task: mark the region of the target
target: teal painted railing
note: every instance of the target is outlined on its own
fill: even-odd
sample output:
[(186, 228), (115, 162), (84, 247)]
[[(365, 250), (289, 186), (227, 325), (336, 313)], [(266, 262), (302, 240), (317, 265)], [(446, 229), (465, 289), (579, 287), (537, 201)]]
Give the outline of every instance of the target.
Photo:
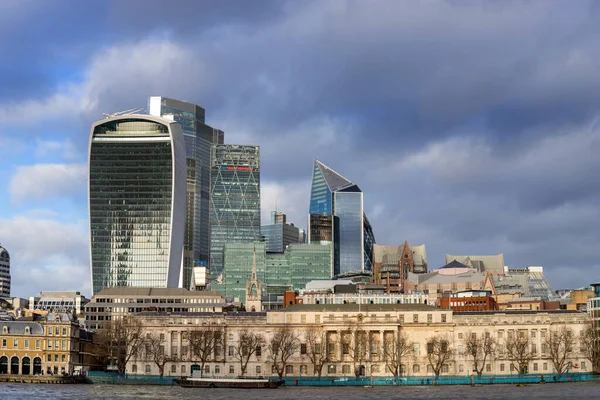
[[(295, 377), (289, 376), (283, 377), (287, 386), (338, 386), (401, 385), (468, 385), (513, 384), (539, 384), (542, 380), (546, 383), (563, 382), (575, 382), (600, 380), (600, 375), (585, 373), (570, 373), (561, 375), (545, 374), (510, 375), (484, 375), (480, 377), (474, 376), (442, 376), (438, 377), (430, 376), (374, 377), (334, 377), (330, 376), (314, 377), (299, 376)], [(90, 371), (87, 375), (92, 382), (97, 384), (174, 385), (173, 379), (179, 376), (137, 375), (94, 371)], [(269, 377), (275, 379), (278, 377)]]

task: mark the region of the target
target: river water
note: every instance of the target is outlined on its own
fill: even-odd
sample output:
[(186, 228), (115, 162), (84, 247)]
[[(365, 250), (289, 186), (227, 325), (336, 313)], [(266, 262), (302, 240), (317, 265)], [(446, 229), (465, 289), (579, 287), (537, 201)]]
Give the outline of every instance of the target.
[(272, 390), (201, 389), (173, 387), (169, 386), (100, 385), (53, 385), (31, 384), (0, 384), (0, 399), (117, 399), (121, 400), (136, 399), (166, 399), (170, 398), (183, 399), (224, 400), (243, 398), (247, 400), (267, 400), (304, 399), (308, 400), (335, 399), (351, 400), (358, 399), (371, 399), (375, 400), (402, 399), (509, 399), (513, 400), (538, 398), (543, 399), (579, 400), (600, 398), (600, 382), (595, 382), (581, 383), (551, 384), (518, 387), (511, 385), (500, 385), (475, 387), (465, 386), (448, 386), (400, 387), (382, 386), (370, 388), (356, 387), (284, 387)]

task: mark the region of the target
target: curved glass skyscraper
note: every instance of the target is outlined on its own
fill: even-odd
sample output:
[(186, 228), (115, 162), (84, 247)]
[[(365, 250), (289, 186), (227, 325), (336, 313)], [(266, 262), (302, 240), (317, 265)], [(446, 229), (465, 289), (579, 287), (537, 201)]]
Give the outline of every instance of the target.
[(333, 265), (334, 275), (370, 272), (372, 268), (372, 248), (375, 241), (371, 226), (363, 210), (363, 193), (357, 185), (319, 161), (314, 161), (309, 217), (309, 242), (314, 243), (333, 243)]
[(162, 118), (146, 115), (126, 115), (98, 121), (92, 125), (89, 152), (89, 167), (88, 186), (91, 253), (92, 295), (107, 287), (123, 286), (144, 287), (177, 287), (181, 268), (185, 218), (186, 176), (186, 157), (184, 139), (179, 123)]

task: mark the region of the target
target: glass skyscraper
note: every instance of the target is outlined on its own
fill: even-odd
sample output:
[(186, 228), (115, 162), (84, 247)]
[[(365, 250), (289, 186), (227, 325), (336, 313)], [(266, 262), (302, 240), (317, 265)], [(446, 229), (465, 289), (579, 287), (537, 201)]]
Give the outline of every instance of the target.
[(193, 265), (207, 265), (209, 260), (210, 242), (210, 168), (211, 145), (216, 144), (222, 144), (224, 140), (224, 133), (205, 124), (205, 110), (200, 106), (183, 101), (157, 96), (149, 97), (148, 108), (150, 115), (160, 116), (180, 123), (184, 135), (187, 161), (186, 210), (182, 280), (182, 287), (189, 289), (191, 285)]
[(227, 243), (233, 243), (256, 242), (260, 240), (260, 153), (259, 146), (245, 145), (216, 145), (212, 146), (211, 167), (211, 191), (210, 214), (211, 241), (210, 252), (210, 281), (219, 283), (223, 281), (222, 273), (223, 269), (223, 246)]
[(148, 287), (177, 287), (180, 275), (185, 217), (185, 185), (186, 167), (184, 138), (179, 124), (163, 118), (145, 115), (125, 115), (98, 121), (92, 125), (90, 137), (88, 182), (92, 294), (97, 293), (105, 288), (119, 286)]
[(11, 282), (10, 267), (10, 256), (7, 250), (0, 245), (0, 297), (10, 297)]
[(314, 161), (309, 215), (309, 243), (323, 243), (326, 238), (330, 238), (329, 242), (333, 244), (333, 263), (334, 275), (370, 272), (372, 268), (372, 248), (375, 241), (371, 226), (363, 210), (363, 194), (357, 185), (317, 160)]

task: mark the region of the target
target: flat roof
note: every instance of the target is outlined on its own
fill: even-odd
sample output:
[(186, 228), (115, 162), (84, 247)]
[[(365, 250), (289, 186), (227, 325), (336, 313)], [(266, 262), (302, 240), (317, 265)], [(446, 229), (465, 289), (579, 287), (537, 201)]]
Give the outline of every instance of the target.
[(299, 304), (293, 305), (278, 311), (287, 312), (340, 312), (344, 311), (349, 312), (366, 312), (389, 311), (393, 312), (412, 311), (448, 311), (433, 306), (422, 304), (353, 304)]
[(182, 288), (146, 288), (124, 287), (114, 287), (112, 288), (105, 288), (94, 296), (95, 298), (109, 296), (151, 296), (158, 297), (162, 296), (197, 297), (224, 297), (219, 291), (192, 291)]

